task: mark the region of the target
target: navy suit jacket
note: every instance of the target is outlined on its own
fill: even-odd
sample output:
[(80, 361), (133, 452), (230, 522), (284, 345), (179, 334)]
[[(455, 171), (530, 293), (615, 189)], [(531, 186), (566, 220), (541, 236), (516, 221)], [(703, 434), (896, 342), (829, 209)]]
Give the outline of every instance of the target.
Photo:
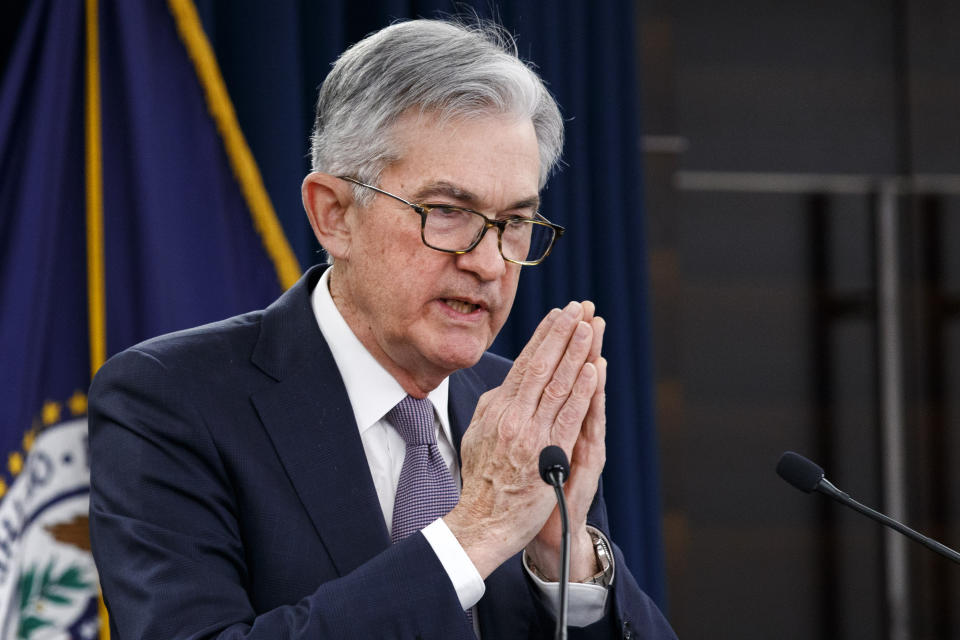
[[(112, 358), (97, 375), (90, 392), (91, 515), (92, 544), (109, 613), (113, 640), (363, 638), (473, 638), (456, 594), (440, 562), (421, 533), (391, 545), (346, 390), (310, 307), (310, 293), (323, 269), (317, 267), (267, 309), (145, 342)], [(554, 619), (540, 604), (517, 555), (488, 577), (478, 613), (483, 638), (552, 638)], [(616, 550), (617, 572), (607, 617), (588, 628), (571, 631), (571, 637), (674, 638), (668, 624), (633, 579)], [(487, 353), (476, 366), (451, 375), (449, 412), (457, 449), (481, 393), (501, 383), (510, 362)], [(604, 505), (598, 495), (589, 522), (607, 531)]]

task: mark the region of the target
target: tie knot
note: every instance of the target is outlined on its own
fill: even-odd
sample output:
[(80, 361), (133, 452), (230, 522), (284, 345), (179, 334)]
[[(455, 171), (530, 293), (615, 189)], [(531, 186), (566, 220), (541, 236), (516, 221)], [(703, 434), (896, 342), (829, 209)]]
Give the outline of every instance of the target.
[(408, 395), (403, 399), (387, 414), (388, 420), (394, 425), (408, 446), (421, 445), (436, 445), (436, 440), (433, 405), (428, 398), (418, 399)]

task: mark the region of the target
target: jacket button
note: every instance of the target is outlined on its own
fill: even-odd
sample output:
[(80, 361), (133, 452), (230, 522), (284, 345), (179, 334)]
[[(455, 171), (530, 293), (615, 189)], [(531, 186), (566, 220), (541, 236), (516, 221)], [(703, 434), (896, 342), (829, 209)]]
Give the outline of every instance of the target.
[(622, 636), (624, 640), (631, 640), (634, 636), (634, 635), (629, 622), (624, 622), (623, 627), (623, 636)]

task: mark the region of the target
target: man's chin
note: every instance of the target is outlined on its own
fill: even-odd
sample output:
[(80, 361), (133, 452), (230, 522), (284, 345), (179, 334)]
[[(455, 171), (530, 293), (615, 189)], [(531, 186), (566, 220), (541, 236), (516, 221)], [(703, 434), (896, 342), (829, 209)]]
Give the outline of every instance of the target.
[(442, 359), (440, 363), (441, 367), (451, 372), (472, 367), (479, 362), (484, 352), (480, 350), (471, 354), (455, 354), (457, 355), (446, 354)]
[(442, 346), (434, 352), (433, 362), (443, 368), (451, 372), (458, 370), (472, 367), (480, 360), (489, 345), (485, 342), (476, 341), (473, 345), (468, 345), (466, 341), (453, 341)]

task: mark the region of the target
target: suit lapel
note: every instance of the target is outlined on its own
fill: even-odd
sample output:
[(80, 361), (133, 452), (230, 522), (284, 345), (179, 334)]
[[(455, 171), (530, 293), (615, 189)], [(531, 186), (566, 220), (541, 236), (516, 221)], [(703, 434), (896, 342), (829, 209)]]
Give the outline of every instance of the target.
[(292, 484), (340, 575), (345, 575), (389, 546), (389, 538), (347, 393), (332, 356), (317, 325), (310, 306), (310, 293), (323, 269), (315, 268), (264, 313), (259, 341), (253, 355), (253, 362), (277, 383), (253, 395), (252, 401)]
[(462, 439), (465, 432), (469, 425), (479, 397), (482, 392), (477, 390), (477, 384), (470, 370), (464, 370), (454, 373), (450, 378), (448, 408), (450, 424), (455, 448), (459, 458)]

